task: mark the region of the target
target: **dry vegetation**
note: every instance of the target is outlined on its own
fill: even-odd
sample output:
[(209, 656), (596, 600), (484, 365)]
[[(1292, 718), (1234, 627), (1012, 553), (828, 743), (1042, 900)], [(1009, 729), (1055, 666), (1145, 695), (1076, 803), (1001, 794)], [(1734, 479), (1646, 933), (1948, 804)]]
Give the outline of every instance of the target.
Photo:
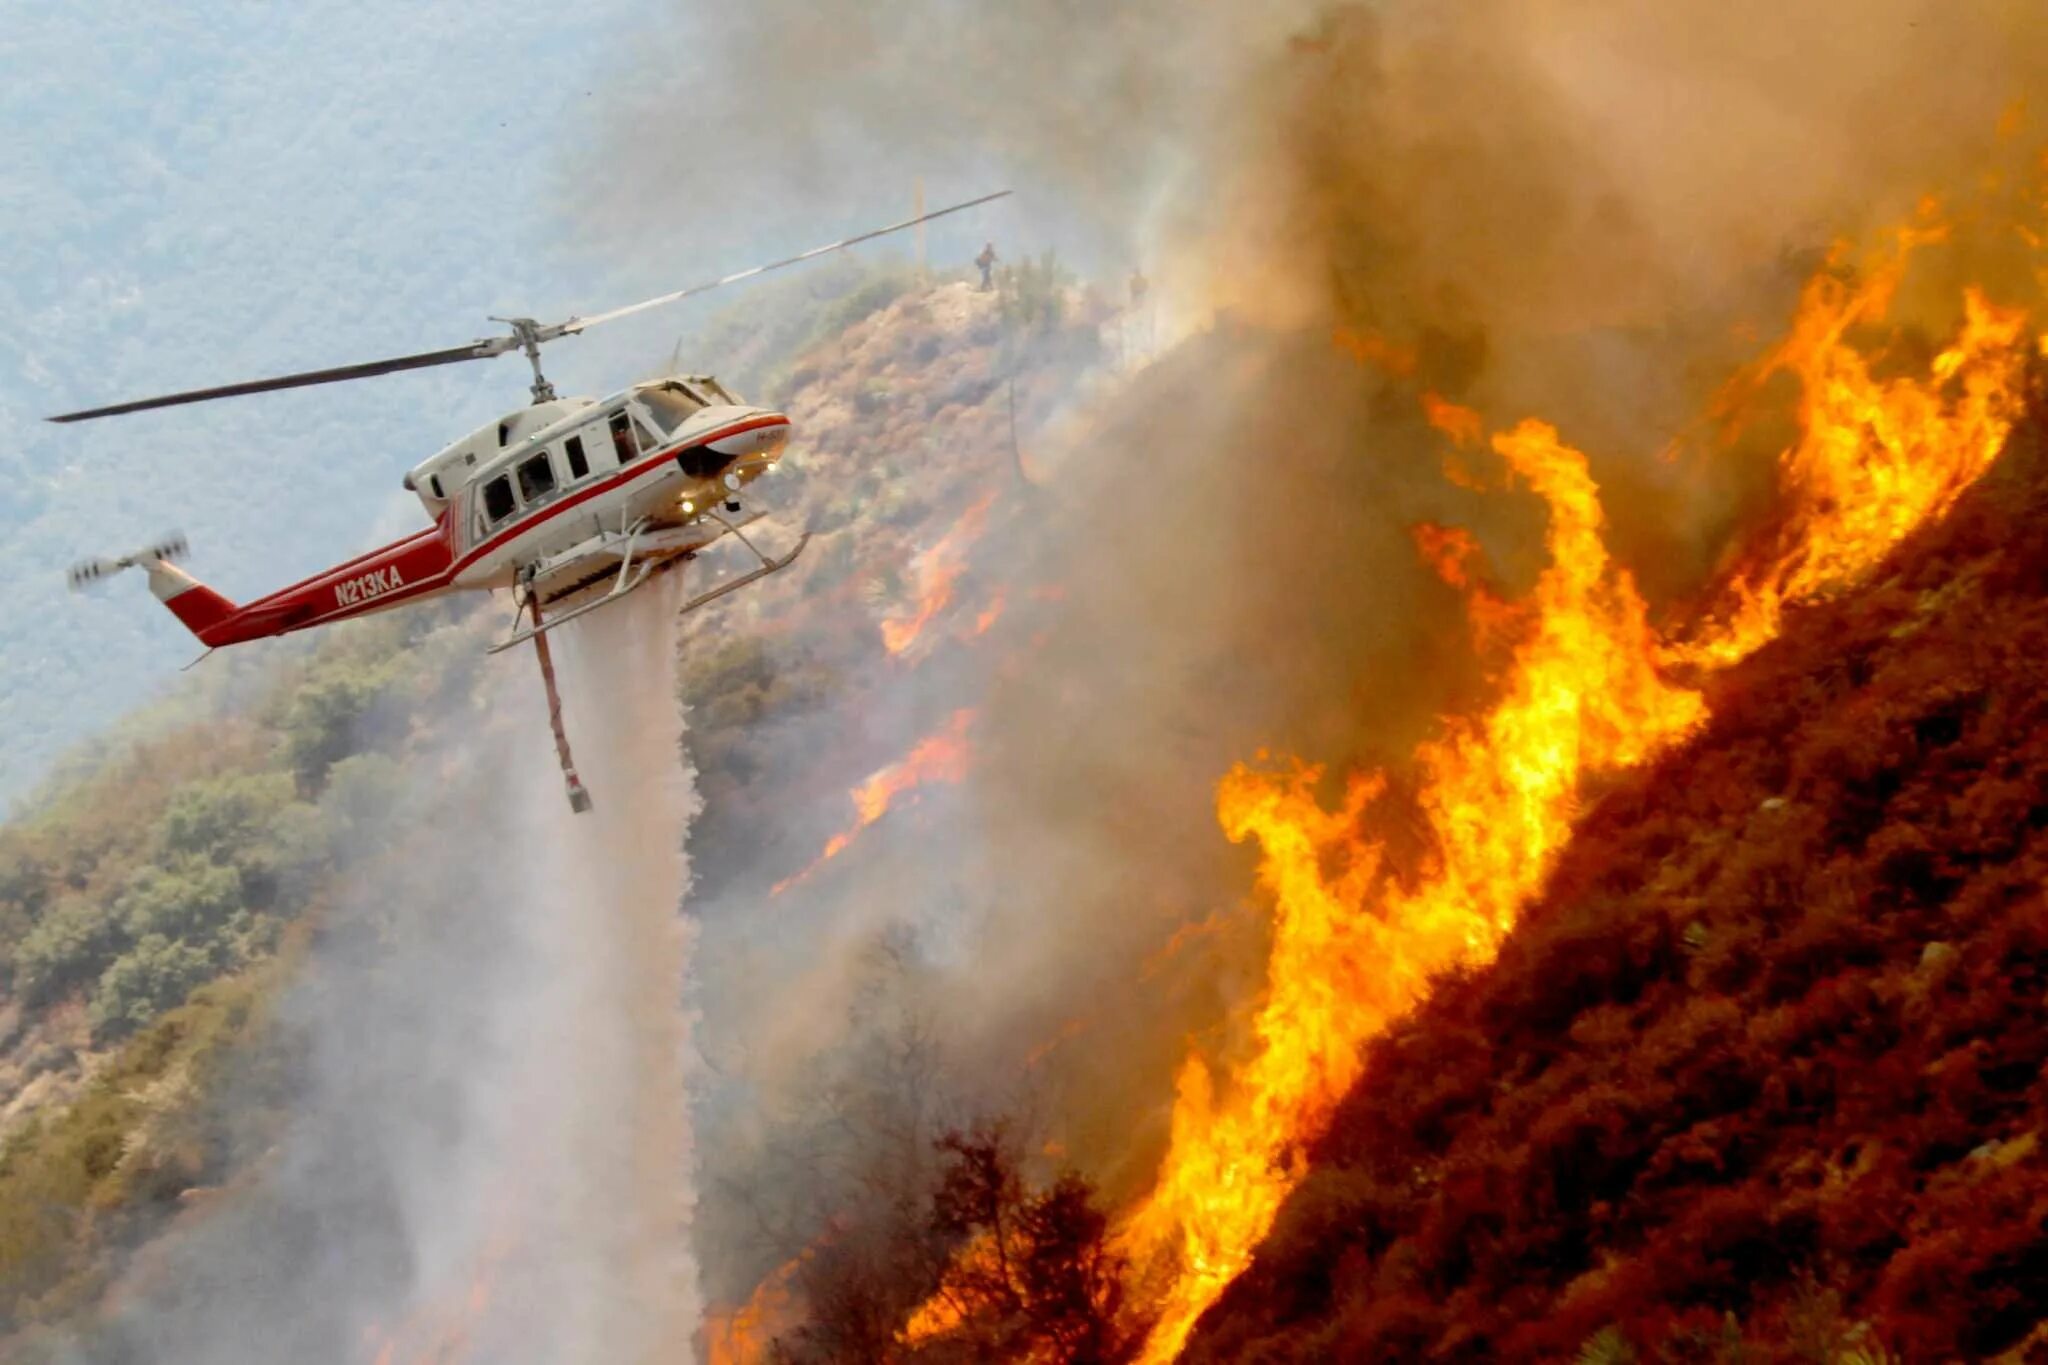
[(1444, 981), (1420, 1014), (1380, 1043), (1255, 1263), (1197, 1329), (1187, 1360), (1475, 1360), (1856, 1361), (2034, 1358), (2048, 1338), (2048, 1027), (2048, 467), (2039, 412), (1950, 519), (1908, 544), (1867, 590), (1796, 617), (1776, 644), (1713, 683), (1713, 722), (1693, 744), (1609, 789), (1589, 810), (1553, 881), (1488, 971)]

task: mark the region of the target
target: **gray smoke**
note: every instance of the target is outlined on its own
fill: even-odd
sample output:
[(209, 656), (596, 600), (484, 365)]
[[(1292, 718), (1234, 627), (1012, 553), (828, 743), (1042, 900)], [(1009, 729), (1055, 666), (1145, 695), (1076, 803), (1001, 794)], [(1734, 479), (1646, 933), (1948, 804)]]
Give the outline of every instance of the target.
[[(770, 901), (765, 887), (802, 863), (845, 810), (831, 785), (773, 802), (771, 821), (720, 845), (716, 893), (703, 901), (704, 1040), (725, 1078), (699, 1111), (708, 1140), (704, 1270), (713, 1299), (732, 1302), (860, 1199), (859, 1135), (823, 1097), (851, 1092), (875, 1069), (875, 945), (908, 939), (884, 980), (900, 1011), (941, 1044), (958, 1104), (1027, 1106), (1118, 1197), (1143, 1189), (1160, 1151), (1172, 1069), (1192, 1038), (1229, 1047), (1221, 1021), (1260, 987), (1264, 931), (1246, 904), (1250, 860), (1216, 832), (1211, 795), (1219, 773), (1266, 747), (1354, 769), (1399, 765), (1436, 719), (1485, 695), (1453, 591), (1417, 567), (1406, 527), (1427, 519), (1474, 529), (1505, 592), (1527, 584), (1541, 560), (1541, 510), (1475, 450), (1483, 494), (1443, 480), (1444, 438), (1424, 425), (1416, 394), (1426, 388), (1479, 409), (1494, 429), (1539, 415), (1589, 452), (1620, 555), (1662, 607), (1704, 584), (1731, 530), (1770, 496), (1771, 445), (1660, 458), (1735, 365), (1776, 332), (1830, 237), (1901, 218), (1923, 191), (1971, 186), (2009, 102), (2046, 85), (2038, 6), (1902, 0), (1619, 6), (1599, 0), (1087, 6), (1046, 0), (991, 7), (941, 0), (878, 7), (772, 0), (656, 31), (614, 114), (621, 154), (661, 173), (606, 188), (616, 231), (653, 241), (714, 167), (736, 221), (833, 216), (868, 185), (906, 186), (914, 174), (1021, 191), (995, 235), (1010, 258), (1051, 245), (1118, 285), (1135, 260), (1193, 336), (1053, 438), (1026, 436), (1051, 487), (1032, 502), (1007, 494), (973, 572), (1012, 591), (1063, 587), (1025, 646), (994, 644), (982, 663), (833, 665), (839, 703), (758, 726), (760, 747), (847, 753), (849, 785), (962, 706), (975, 708), (973, 775), (880, 826), (814, 882)], [(1337, 327), (1379, 336), (1410, 358), (1402, 375), (1357, 362), (1331, 343)], [(916, 480), (926, 455), (897, 446), (830, 453)], [(944, 451), (999, 478), (1001, 450)], [(775, 666), (799, 674), (818, 663), (778, 643)], [(1162, 958), (1176, 929), (1214, 925)]]

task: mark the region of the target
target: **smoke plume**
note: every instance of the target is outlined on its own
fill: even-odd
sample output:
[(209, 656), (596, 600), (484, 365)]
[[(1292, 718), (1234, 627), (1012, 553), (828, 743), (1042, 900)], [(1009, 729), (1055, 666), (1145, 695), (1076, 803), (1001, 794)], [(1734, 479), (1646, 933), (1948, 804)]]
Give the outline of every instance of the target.
[(688, 1036), (681, 1000), (688, 945), (679, 905), (689, 877), (682, 844), (696, 801), (679, 749), (670, 599), (652, 587), (628, 603), (565, 628), (556, 638), (571, 731), (597, 810), (580, 818), (567, 811), (533, 671), (516, 654), (485, 675), (476, 701), (425, 719), (441, 736), (373, 787), (357, 786), (347, 897), (328, 912), (282, 1025), (299, 1051), (284, 1089), (291, 1120), (281, 1140), (129, 1271), (108, 1324), (81, 1352), (89, 1359), (209, 1362), (484, 1360), (670, 1360), (695, 1329), (699, 1296), (686, 1242), (693, 1156), (683, 1094)]
[[(1426, 521), (1470, 527), (1503, 591), (1526, 587), (1540, 557), (1541, 507), (1432, 423), (1425, 396), (1475, 410), (1488, 427), (1541, 415), (1590, 456), (1619, 557), (1666, 612), (1702, 587), (1737, 528), (1772, 496), (1772, 433), (1724, 449), (1698, 419), (1720, 384), (1779, 327), (1832, 238), (1907, 218), (1920, 194), (1969, 191), (2014, 148), (1996, 130), (2048, 75), (2048, 47), (2028, 6), (1900, 0), (1816, 4), (1423, 3), (1083, 7), (1047, 0), (983, 10), (941, 0), (875, 9), (777, 0), (725, 13), (689, 54), (661, 48), (617, 117), (635, 157), (677, 172), (715, 147), (759, 193), (804, 182), (821, 212), (866, 184), (990, 170), (1022, 191), (1013, 252), (1051, 245), (1115, 278), (1142, 261), (1180, 344), (1034, 440), (1047, 491), (998, 521), (973, 562), (983, 580), (1063, 593), (1042, 635), (973, 663), (840, 677), (850, 703), (769, 740), (901, 752), (952, 710), (974, 709), (970, 776), (771, 907), (765, 889), (791, 868), (775, 832), (717, 851), (717, 893), (703, 901), (704, 1040), (726, 1079), (697, 1098), (710, 1156), (700, 1252), (711, 1297), (731, 1302), (855, 1203), (848, 1163), (818, 1164), (818, 1078), (860, 1075), (876, 1034), (860, 1026), (878, 941), (914, 945), (887, 988), (943, 1047), (958, 1105), (1023, 1107), (1117, 1198), (1142, 1192), (1162, 1148), (1172, 1072), (1191, 1034), (1230, 1055), (1229, 1019), (1262, 978), (1263, 928), (1243, 907), (1250, 858), (1216, 833), (1212, 788), (1229, 764), (1270, 746), (1346, 768), (1390, 765), (1486, 685), (1451, 590), (1418, 564), (1408, 527)], [(1956, 302), (1907, 299), (1907, 323), (1939, 329)], [(647, 222), (679, 203), (634, 187)]]

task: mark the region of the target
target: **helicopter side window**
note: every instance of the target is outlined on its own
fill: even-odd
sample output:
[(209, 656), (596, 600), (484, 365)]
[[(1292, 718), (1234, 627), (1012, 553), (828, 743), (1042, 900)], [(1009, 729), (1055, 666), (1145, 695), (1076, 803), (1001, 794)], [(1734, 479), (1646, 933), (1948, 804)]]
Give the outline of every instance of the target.
[(581, 436), (572, 435), (565, 441), (565, 451), (572, 482), (588, 476), (589, 466)]
[(558, 483), (547, 451), (544, 450), (516, 467), (521, 497), (529, 506), (544, 500), (555, 491)]
[(612, 415), (609, 426), (613, 444), (619, 464), (624, 465), (636, 459), (637, 453), (628, 415), (622, 411)]
[(511, 516), (516, 507), (509, 476), (501, 475), (485, 483), (482, 491), (484, 508), (489, 522), (493, 524), (500, 522)]

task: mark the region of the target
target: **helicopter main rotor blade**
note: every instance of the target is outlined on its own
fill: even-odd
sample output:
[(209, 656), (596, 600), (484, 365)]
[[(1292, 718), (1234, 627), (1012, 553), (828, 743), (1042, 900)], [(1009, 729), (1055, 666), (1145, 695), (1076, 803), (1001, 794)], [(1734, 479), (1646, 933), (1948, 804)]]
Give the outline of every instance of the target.
[(498, 356), (516, 349), (525, 351), (535, 367), (537, 399), (552, 393), (540, 376), (539, 345), (594, 326), (792, 265), (1005, 197), (1012, 191), (1003, 190), (812, 249), (799, 254), (587, 318), (573, 318), (558, 324), (539, 324), (530, 318), (494, 319), (511, 325), (511, 335), (481, 339), (459, 347), (158, 396), (57, 415), (46, 419), (56, 423), (68, 423), (237, 396), (344, 381)]
[(487, 338), (458, 347), (214, 387), (180, 392), (53, 416), (46, 419), (55, 423), (69, 423), (147, 410), (291, 388), (318, 385), (492, 357), (511, 349), (515, 343), (507, 338)]
[(575, 318), (543, 329), (542, 339), (577, 334), (593, 326), (628, 316), (840, 250), (929, 221), (997, 200), (1012, 193), (1006, 189), (808, 250), (799, 254), (586, 318)]

